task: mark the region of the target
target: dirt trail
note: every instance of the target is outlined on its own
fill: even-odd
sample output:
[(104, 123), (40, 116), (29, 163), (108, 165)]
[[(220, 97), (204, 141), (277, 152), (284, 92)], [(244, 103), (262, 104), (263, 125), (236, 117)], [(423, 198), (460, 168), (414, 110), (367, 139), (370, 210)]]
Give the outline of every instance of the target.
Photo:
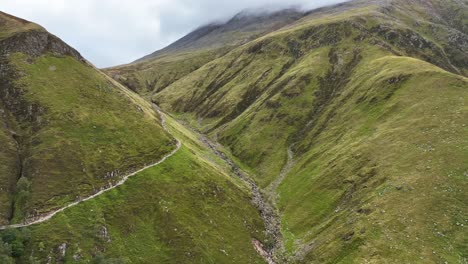
[[(8, 225), (4, 226), (0, 226), (0, 230), (20, 228), (42, 223), (49, 220), (54, 216), (59, 213), (69, 208), (77, 205), (83, 202), (90, 200), (123, 184), (131, 177), (147, 169), (158, 165), (164, 162), (168, 158), (172, 156), (179, 150), (181, 146), (181, 142), (176, 139), (176, 148), (170, 153), (166, 155), (160, 160), (152, 164), (146, 166), (125, 176), (117, 183), (109, 187), (105, 188), (94, 194), (90, 196), (76, 201), (64, 207), (49, 213), (33, 219), (27, 219), (24, 223), (20, 224)], [(159, 106), (153, 105), (155, 110), (160, 115), (161, 121), (162, 126), (164, 130), (168, 131), (165, 122), (165, 115), (160, 111)]]
[(282, 169), (278, 177), (266, 188), (266, 192), (268, 196), (269, 201), (273, 203), (276, 207), (277, 196), (278, 196), (277, 190), (279, 186), (284, 180), (286, 176), (290, 171), (294, 165), (294, 154), (292, 150), (293, 146), (294, 145), (290, 145), (287, 150), (287, 162), (283, 168)]

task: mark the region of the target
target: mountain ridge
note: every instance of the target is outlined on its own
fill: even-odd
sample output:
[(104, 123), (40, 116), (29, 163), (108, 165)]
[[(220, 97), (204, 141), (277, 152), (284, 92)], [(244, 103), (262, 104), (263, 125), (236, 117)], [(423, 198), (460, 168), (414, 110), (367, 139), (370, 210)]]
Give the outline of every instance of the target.
[[(148, 158), (139, 147), (154, 146), (160, 155), (174, 146), (174, 138), (181, 142), (180, 150), (159, 166), (142, 171), (121, 186), (59, 213), (48, 221), (10, 233), (2, 231), (0, 237), (16, 253), (22, 245), (24, 252), (13, 257), (20, 263), (27, 263), (28, 257), (60, 263), (81, 262), (153, 263), (155, 259), (162, 263), (453, 263), (466, 261), (466, 218), (467, 130), (468, 69), (467, 2), (459, 0), (355, 0), (298, 14), (292, 10), (246, 19), (243, 13), (219, 26), (212, 25), (192, 32), (162, 52), (138, 62), (103, 70), (108, 76), (74, 57), (72, 51), (60, 48), (53, 54), (54, 45), (36, 43), (36, 38), (27, 38), (26, 53), (14, 52), (0, 61), (0, 69), (8, 68), (16, 74), (9, 84), (1, 85), (0, 143), (8, 148), (0, 150), (0, 177), (13, 180), (11, 196), (0, 201), (13, 201), (13, 221), (19, 221), (30, 208), (46, 205), (43, 212), (72, 200), (47, 199), (37, 186), (47, 186), (50, 193), (86, 195), (86, 189), (69, 188), (74, 179), (92, 180), (91, 174), (87, 178), (73, 177), (62, 187), (58, 174), (79, 163), (78, 157), (86, 157), (87, 164), (98, 166), (124, 164), (135, 166)], [(18, 180), (17, 161), (44, 157), (55, 154), (63, 165), (50, 170), (25, 164), (25, 179)], [(25, 122), (19, 122), (14, 112), (2, 106), (3, 101), (18, 104), (18, 91), (25, 92)], [(144, 119), (154, 114), (148, 102), (155, 102), (168, 116), (158, 127), (158, 119)], [(23, 147), (28, 151), (18, 152), (18, 145), (33, 134), (30, 144), (39, 148)], [(40, 138), (43, 127), (60, 132)], [(88, 117), (99, 110), (103, 117), (89, 121)], [(58, 137), (67, 151), (53, 145)], [(41, 124), (38, 128), (27, 129), (30, 122)], [(77, 151), (73, 142), (79, 142), (83, 150)], [(159, 134), (167, 126), (171, 134)], [(106, 180), (118, 180), (112, 172)], [(100, 160), (108, 154), (111, 162)], [(112, 99), (115, 90), (122, 96)], [(35, 196), (27, 203), (28, 192)], [(35, 168), (30, 176), (27, 168)]]
[[(234, 16), (226, 22), (213, 22), (198, 28), (194, 30), (185, 36), (166, 47), (153, 53), (135, 61), (136, 62), (142, 62), (146, 60), (164, 55), (168, 53), (189, 51), (199, 49), (215, 49), (225, 45), (234, 46), (241, 45), (250, 39), (268, 32), (273, 31), (298, 19), (302, 16), (303, 12), (298, 9), (286, 9), (278, 11), (262, 11), (246, 10), (239, 13)], [(231, 34), (246, 33), (245, 40), (237, 38), (232, 38)], [(209, 35), (215, 35), (216, 38), (221, 38), (221, 40), (217, 40)], [(252, 26), (256, 24), (262, 25)]]

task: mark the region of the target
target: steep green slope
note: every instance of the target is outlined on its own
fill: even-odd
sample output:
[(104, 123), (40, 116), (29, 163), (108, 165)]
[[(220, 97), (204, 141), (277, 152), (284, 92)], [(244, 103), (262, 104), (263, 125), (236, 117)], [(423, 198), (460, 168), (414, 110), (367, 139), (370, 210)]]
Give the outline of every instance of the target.
[(277, 206), (282, 218), (282, 226), (287, 252), (291, 262), (342, 263), (369, 261), (376, 263), (413, 262), (450, 262), (466, 260), (466, 203), (466, 190), (467, 130), (465, 122), (468, 118), (464, 100), (468, 99), (467, 64), (468, 59), (466, 21), (467, 4), (462, 1), (418, 1), (394, 0), (390, 1), (355, 1), (316, 11), (290, 25), (236, 48), (193, 71), (154, 95), (152, 99), (168, 111), (205, 132), (231, 150), (232, 154), (255, 179)]
[[(24, 242), (26, 249), (18, 263), (27, 263), (28, 259), (45, 260), (49, 259), (54, 263), (87, 263), (91, 260), (98, 263), (105, 260), (117, 263), (265, 263), (252, 247), (252, 239), (265, 240), (264, 227), (258, 213), (250, 203), (251, 198), (248, 189), (239, 181), (226, 173), (223, 165), (213, 156), (206, 151), (195, 135), (168, 119), (172, 132), (184, 142), (181, 150), (161, 164), (138, 174), (123, 185), (94, 199), (64, 211), (47, 222), (21, 230), (28, 233), (28, 239)], [(5, 230), (1, 235), (5, 238), (10, 234)], [(18, 238), (22, 234), (17, 230), (15, 234)]]
[[(211, 62), (155, 95), (153, 99), (172, 112), (191, 113), (193, 120), (200, 121), (200, 127), (217, 134), (221, 142), (233, 147), (233, 154), (239, 156), (264, 177), (264, 185), (268, 184), (279, 172), (286, 157), (287, 142), (310, 121), (308, 112), (319, 111), (320, 106), (304, 112), (312, 102), (316, 86), (328, 86), (332, 89), (343, 85), (362, 56), (360, 51), (367, 49), (375, 50), (375, 54), (370, 53), (366, 56), (398, 55), (414, 57), (427, 60), (453, 72), (464, 71), (464, 66), (450, 60), (438, 42), (432, 42), (395, 18), (391, 18), (382, 11), (388, 10), (377, 6), (370, 5), (362, 7), (350, 8), (335, 15), (313, 16), (298, 22), (297, 26), (275, 32), (234, 50), (226, 55)], [(276, 126), (276, 122), (271, 122), (272, 115), (277, 113), (278, 104), (274, 100), (280, 94), (286, 97), (298, 97), (303, 89), (311, 92), (308, 97), (301, 96), (290, 105), (297, 110), (286, 107), (280, 108), (293, 113), (293, 117), (283, 121), (284, 125), (282, 131), (272, 131)], [(261, 122), (262, 129), (255, 125), (251, 126), (251, 131), (241, 132), (247, 129), (246, 123)], [(328, 100), (326, 92), (319, 100)], [(465, 50), (452, 47), (459, 52), (466, 54)], [(264, 109), (264, 114), (259, 113), (259, 109)], [(271, 129), (264, 127), (271, 123)], [(332, 45), (334, 50), (328, 51)], [(261, 134), (256, 131), (266, 131)], [(257, 146), (251, 147), (251, 142)], [(284, 161), (273, 162), (279, 159)]]
[(0, 212), (0, 219), (2, 223), (5, 223), (8, 218), (10, 217), (12, 208), (12, 202), (14, 197), (12, 191), (17, 181), (17, 176), (19, 172), (17, 147), (17, 143), (11, 133), (6, 121), (6, 119), (10, 119), (3, 110), (0, 119), (0, 144), (2, 147), (0, 150), (0, 160), (2, 161), (0, 164)]
[(8, 148), (2, 148), (0, 153), (2, 168), (0, 176), (2, 176), (1, 223), (18, 222), (35, 217), (71, 202), (80, 197), (86, 197), (117, 181), (127, 173), (158, 160), (174, 148), (174, 141), (162, 128), (150, 105), (124, 88), (116, 85), (107, 77), (88, 64), (78, 53), (57, 38), (38, 26), (2, 13), (0, 17), (0, 31), (3, 37), (0, 41), (0, 72), (2, 77), (0, 83), (0, 108), (2, 112), (0, 140)]
[[(20, 171), (18, 149), (18, 144), (16, 140), (18, 136), (14, 131), (16, 129), (14, 122), (13, 123), (14, 117), (9, 112), (5, 110), (2, 103), (0, 103), (0, 147), (0, 162), (0, 224), (6, 223), (8, 219), (10, 219), (12, 211), (12, 205), (14, 197), (13, 193)], [(40, 29), (40, 27), (32, 23), (15, 18), (3, 13), (0, 13), (0, 40), (12, 35), (16, 32), (25, 30), (36, 29)], [(0, 83), (3, 83), (5, 78), (4, 74), (2, 74)]]
[(295, 250), (297, 259), (319, 262), (360, 262), (367, 260), (380, 263), (398, 259), (407, 262), (455, 262), (466, 257), (466, 248), (464, 226), (466, 219), (466, 181), (464, 177), (468, 168), (465, 162), (468, 158), (466, 137), (468, 133), (465, 122), (468, 118), (465, 101), (468, 97), (468, 79), (444, 71), (432, 65), (410, 58), (389, 56), (361, 63), (342, 92), (330, 101), (316, 121), (302, 136), (295, 147), (298, 158), (295, 165), (279, 188), (279, 207), (283, 215), (283, 229), (288, 238), (289, 250)]

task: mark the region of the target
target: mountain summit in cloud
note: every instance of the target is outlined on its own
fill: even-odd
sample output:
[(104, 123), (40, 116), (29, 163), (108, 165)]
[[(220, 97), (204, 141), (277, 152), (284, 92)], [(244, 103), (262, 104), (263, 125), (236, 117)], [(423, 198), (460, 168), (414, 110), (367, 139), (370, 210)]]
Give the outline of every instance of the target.
[(292, 0), (287, 2), (278, 0), (260, 0), (252, 1), (248, 0), (228, 1), (202, 0), (198, 1), (186, 0), (145, 0), (123, 1), (104, 0), (100, 1), (88, 0), (73, 0), (69, 1), (59, 0), (16, 0), (3, 2), (0, 10), (20, 16), (40, 24), (78, 49), (92, 62), (100, 67), (108, 67), (126, 63), (142, 57), (157, 49), (161, 49), (198, 27), (216, 21), (225, 21), (244, 9), (265, 9), (277, 11), (292, 6), (303, 6), (307, 9), (315, 8), (344, 1), (345, 0)]
[(187, 52), (191, 50), (197, 50), (201, 49), (206, 50), (240, 45), (248, 42), (260, 36), (292, 23), (303, 17), (306, 13), (296, 9), (289, 9), (278, 11), (270, 11), (263, 9), (251, 9), (240, 12), (225, 22), (214, 22), (199, 28), (165, 48), (138, 60), (140, 61), (170, 53), (179, 52)]

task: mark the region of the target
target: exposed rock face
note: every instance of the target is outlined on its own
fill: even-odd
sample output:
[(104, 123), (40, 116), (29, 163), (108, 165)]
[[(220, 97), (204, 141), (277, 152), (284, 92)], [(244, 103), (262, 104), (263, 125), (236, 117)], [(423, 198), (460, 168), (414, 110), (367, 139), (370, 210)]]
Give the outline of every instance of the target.
[(66, 253), (67, 245), (68, 244), (64, 243), (63, 244), (59, 246), (59, 250), (62, 256), (63, 257), (64, 257)]
[(71, 56), (81, 61), (85, 61), (79, 52), (69, 46), (55, 36), (47, 32), (34, 30), (32, 31), (21, 32), (3, 40), (0, 40), (0, 56), (8, 55), (8, 54), (16, 52), (21, 52), (33, 57), (37, 57), (47, 52), (50, 52), (58, 56)]
[(102, 226), (99, 231), (99, 235), (98, 236), (104, 240), (102, 241), (104, 241), (108, 243), (112, 242), (111, 241), (111, 238), (108, 230), (106, 226)]
[[(46, 110), (41, 106), (25, 102), (22, 98), (22, 92), (21, 87), (17, 87), (12, 83), (21, 75), (8, 63), (8, 56), (13, 53), (20, 52), (34, 58), (42, 55), (46, 53), (51, 53), (57, 56), (70, 56), (86, 64), (86, 61), (79, 52), (74, 49), (55, 36), (41, 29), (20, 32), (4, 39), (0, 39), (0, 100), (2, 100), (7, 110), (11, 111), (20, 121), (29, 121), (33, 123), (41, 123), (40, 114)], [(22, 23), (27, 23), (27, 21), (19, 20)]]
[[(66, 56), (70, 56), (83, 63), (87, 63), (80, 53), (65, 43), (58, 38), (39, 27), (33, 29), (21, 31), (25, 27), (29, 27), (30, 22), (0, 12), (0, 29), (8, 31), (8, 28), (13, 27), (19, 31), (0, 39), (0, 107), (2, 112), (0, 118), (0, 124), (5, 127), (6, 136), (10, 138), (10, 142), (15, 144), (14, 150), (8, 155), (15, 156), (17, 169), (5, 174), (2, 179), (3, 183), (2, 188), (10, 193), (10, 197), (7, 202), (11, 204), (10, 209), (6, 210), (6, 202), (2, 200), (2, 212), (0, 216), (0, 222), (6, 224), (11, 221), (15, 211), (13, 195), (16, 182), (22, 176), (29, 177), (31, 173), (30, 168), (29, 149), (31, 145), (38, 144), (32, 141), (30, 136), (48, 124), (48, 120), (43, 115), (49, 110), (44, 106), (34, 101), (26, 99), (24, 95), (26, 91), (15, 81), (22, 77), (23, 73), (17, 69), (10, 63), (9, 56), (14, 53), (22, 53), (28, 56), (28, 60), (33, 60), (38, 57), (48, 53), (59, 57)], [(50, 70), (55, 70), (54, 65)]]
[[(0, 56), (0, 102), (2, 102), (7, 111), (9, 111), (17, 120), (21, 122), (25, 121), (32, 125), (33, 131), (38, 129), (44, 121), (40, 116), (47, 110), (43, 107), (35, 103), (27, 102), (23, 97), (23, 92), (21, 88), (16, 86), (14, 82), (19, 76), (20, 73), (15, 70), (9, 63), (7, 58)], [(2, 41), (0, 43), (0, 49), (4, 49)]]

